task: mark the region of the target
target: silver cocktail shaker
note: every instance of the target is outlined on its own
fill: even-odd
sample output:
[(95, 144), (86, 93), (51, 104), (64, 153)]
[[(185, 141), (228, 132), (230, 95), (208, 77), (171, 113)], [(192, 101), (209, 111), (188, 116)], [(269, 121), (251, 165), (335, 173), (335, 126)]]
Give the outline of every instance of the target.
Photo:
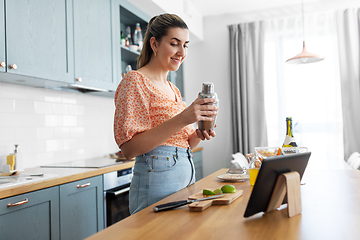
[[(202, 90), (203, 91), (199, 92), (198, 96), (200, 99), (205, 98), (213, 98), (215, 99), (215, 103), (209, 103), (212, 104), (218, 107), (219, 101), (218, 97), (217, 99), (217, 95), (214, 91), (214, 84), (210, 82), (204, 82), (202, 85)], [(211, 121), (198, 121), (198, 128), (202, 131), (206, 130), (209, 134), (210, 130), (213, 130), (214, 128), (216, 117), (216, 115), (212, 115), (214, 116), (208, 116), (211, 117), (215, 120)]]

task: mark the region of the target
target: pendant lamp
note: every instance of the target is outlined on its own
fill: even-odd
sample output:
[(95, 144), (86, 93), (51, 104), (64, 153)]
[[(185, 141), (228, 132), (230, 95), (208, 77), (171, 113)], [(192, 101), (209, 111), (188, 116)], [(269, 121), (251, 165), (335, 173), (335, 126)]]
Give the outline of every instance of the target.
[[(305, 40), (304, 40), (303, 41), (303, 48), (302, 52), (291, 58), (286, 61), (288, 63), (297, 64), (301, 64), (317, 62), (325, 59), (324, 58), (324, 57), (316, 54), (310, 53), (306, 50), (305, 44)], [(302, 16), (303, 34), (303, 39), (304, 39), (304, 12), (303, 1), (302, 2)]]

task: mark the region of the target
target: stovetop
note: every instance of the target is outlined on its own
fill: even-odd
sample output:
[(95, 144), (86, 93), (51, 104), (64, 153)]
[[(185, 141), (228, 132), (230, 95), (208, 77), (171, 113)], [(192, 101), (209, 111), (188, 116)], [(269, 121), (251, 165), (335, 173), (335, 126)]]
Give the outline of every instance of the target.
[(115, 165), (123, 163), (121, 161), (116, 163), (116, 159), (104, 158), (96, 158), (92, 159), (78, 160), (74, 161), (66, 162), (52, 164), (40, 166), (43, 168), (100, 168)]

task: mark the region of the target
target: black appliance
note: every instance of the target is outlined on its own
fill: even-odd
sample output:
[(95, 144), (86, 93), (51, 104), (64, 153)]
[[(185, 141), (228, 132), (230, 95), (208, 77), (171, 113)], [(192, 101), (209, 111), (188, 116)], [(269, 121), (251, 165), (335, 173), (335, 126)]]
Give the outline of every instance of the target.
[(129, 207), (129, 192), (131, 180), (133, 175), (132, 168), (116, 171), (104, 174), (103, 185), (104, 183), (104, 200), (105, 228), (129, 216), (130, 216)]

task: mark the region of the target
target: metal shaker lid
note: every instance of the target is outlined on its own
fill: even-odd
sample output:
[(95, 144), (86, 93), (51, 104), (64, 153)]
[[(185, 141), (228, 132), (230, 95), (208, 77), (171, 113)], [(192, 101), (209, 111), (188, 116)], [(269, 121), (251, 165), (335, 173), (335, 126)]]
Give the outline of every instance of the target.
[(208, 94), (213, 93), (214, 91), (214, 84), (210, 82), (204, 82), (202, 86), (202, 92)]

